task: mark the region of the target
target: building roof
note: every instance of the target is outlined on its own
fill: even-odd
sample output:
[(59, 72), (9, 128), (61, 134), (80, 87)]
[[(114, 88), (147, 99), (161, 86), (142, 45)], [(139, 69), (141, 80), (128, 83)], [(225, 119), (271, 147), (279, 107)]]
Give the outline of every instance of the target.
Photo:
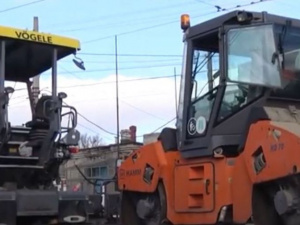
[(26, 82), (30, 78), (42, 73), (46, 71), (52, 67), (53, 54), (55, 48), (57, 51), (57, 61), (71, 54), (73, 54), (80, 49), (80, 42), (74, 39), (51, 34), (33, 31), (23, 30), (15, 28), (0, 26), (0, 40), (4, 41), (5, 57), (5, 80), (12, 81)]

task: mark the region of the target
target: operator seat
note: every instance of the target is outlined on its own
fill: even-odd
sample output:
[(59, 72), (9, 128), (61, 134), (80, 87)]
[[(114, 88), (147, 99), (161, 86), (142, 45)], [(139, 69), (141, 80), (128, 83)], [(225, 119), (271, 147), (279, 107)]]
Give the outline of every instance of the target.
[(46, 96), (46, 95), (41, 97), (38, 101), (36, 105), (35, 111), (35, 115), (33, 117), (32, 121), (30, 121), (26, 123), (26, 127), (30, 127), (31, 129), (29, 134), (29, 138), (27, 146), (36, 147), (40, 147), (43, 143), (48, 132), (50, 128), (50, 118), (51, 96)]
[(33, 117), (32, 121), (30, 121), (26, 123), (26, 127), (36, 128), (45, 129), (49, 129), (49, 118), (50, 114), (49, 111), (51, 104), (50, 99), (51, 101), (51, 96), (45, 96), (47, 95), (43, 96), (38, 100), (38, 101), (35, 108), (35, 114)]

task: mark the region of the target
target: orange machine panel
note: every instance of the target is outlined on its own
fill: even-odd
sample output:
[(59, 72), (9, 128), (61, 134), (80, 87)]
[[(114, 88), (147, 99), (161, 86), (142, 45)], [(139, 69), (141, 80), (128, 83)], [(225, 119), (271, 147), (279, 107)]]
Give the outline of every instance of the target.
[(251, 127), (248, 138), (243, 157), (244, 157), (246, 166), (252, 182), (255, 183), (259, 183), (276, 179), (297, 173), (299, 173), (300, 163), (299, 153), (300, 143), (300, 125), (295, 123), (273, 122), (266, 121), (257, 123), (256, 125)]
[(179, 213), (188, 212), (205, 212), (212, 211), (214, 207), (213, 205), (214, 191), (214, 172), (212, 163), (203, 163), (199, 164), (187, 165), (180, 166), (176, 166), (174, 175), (175, 183), (174, 190), (175, 188), (175, 211)]
[[(122, 164), (118, 172), (119, 179), (118, 180), (118, 185), (121, 190), (141, 191), (146, 192), (153, 192), (155, 191), (162, 172), (161, 169), (166, 165), (166, 161), (164, 152), (159, 143), (153, 143), (142, 147), (138, 150), (132, 153)], [(153, 169), (153, 173), (152, 177), (151, 182), (146, 182), (144, 178), (144, 174), (147, 166), (151, 167)]]
[[(162, 174), (167, 193), (168, 205), (168, 219), (174, 224), (215, 224), (217, 221), (221, 207), (232, 204), (231, 195), (232, 171), (235, 165), (235, 160), (227, 158), (209, 158), (212, 160), (202, 159), (186, 160), (182, 159), (176, 160), (175, 164), (173, 164), (173, 170), (168, 169)], [(171, 163), (171, 160), (166, 160)]]
[(300, 146), (300, 125), (296, 123), (280, 122), (260, 121), (250, 127), (244, 151), (237, 159), (236, 165), (234, 171), (234, 182), (232, 187), (233, 199), (233, 212), (234, 222), (241, 223), (245, 221), (252, 213), (252, 185), (274, 180), (295, 174), (299, 174), (300, 162), (299, 152)]

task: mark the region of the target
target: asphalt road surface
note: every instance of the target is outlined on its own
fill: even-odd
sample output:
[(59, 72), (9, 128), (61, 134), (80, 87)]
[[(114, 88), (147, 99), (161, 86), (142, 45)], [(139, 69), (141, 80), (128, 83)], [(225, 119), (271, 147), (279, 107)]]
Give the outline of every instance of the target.
[[(106, 223), (106, 220), (104, 219), (91, 219), (92, 225), (120, 225), (122, 224), (112, 223)], [(251, 223), (252, 224), (248, 223), (250, 224), (245, 224), (248, 225), (255, 225)]]

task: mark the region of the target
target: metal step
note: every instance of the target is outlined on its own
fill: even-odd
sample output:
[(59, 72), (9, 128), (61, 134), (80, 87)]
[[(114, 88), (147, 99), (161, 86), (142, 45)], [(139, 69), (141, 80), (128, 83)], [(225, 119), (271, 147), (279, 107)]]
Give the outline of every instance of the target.
[(2, 165), (4, 164), (0, 165), (0, 168), (23, 168), (38, 169), (44, 169), (44, 168), (43, 166), (31, 165), (11, 165), (7, 164), (9, 165)]
[(27, 168), (38, 169), (42, 169), (45, 167), (37, 165), (38, 163), (39, 157), (33, 157), (15, 156), (0, 156), (0, 168)]
[(20, 145), (24, 142), (16, 141), (8, 141), (7, 144), (14, 145)]
[(0, 159), (9, 159), (16, 160), (20, 159), (23, 160), (21, 159), (28, 160), (37, 160), (40, 158), (36, 157), (31, 157), (17, 156), (0, 156)]

